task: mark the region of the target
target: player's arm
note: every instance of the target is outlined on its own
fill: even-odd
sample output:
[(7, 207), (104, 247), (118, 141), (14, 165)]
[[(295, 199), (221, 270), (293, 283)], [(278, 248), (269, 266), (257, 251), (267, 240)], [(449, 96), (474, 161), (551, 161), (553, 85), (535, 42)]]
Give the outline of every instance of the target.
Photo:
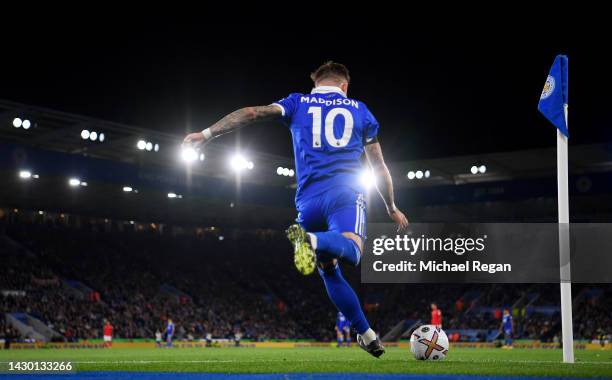
[(408, 221), (404, 214), (396, 207), (394, 197), (393, 183), (392, 178), (384, 160), (381, 147), (379, 142), (373, 142), (365, 146), (365, 151), (366, 157), (375, 177), (382, 180), (377, 181), (376, 187), (386, 206), (387, 212), (389, 216), (398, 226), (398, 230), (402, 230), (408, 226)]
[(255, 122), (264, 121), (271, 121), (281, 119), (282, 115), (282, 109), (274, 104), (267, 106), (257, 106), (241, 108), (227, 115), (213, 125), (201, 132), (193, 133), (186, 136), (184, 140), (184, 144), (191, 145), (195, 145), (204, 144), (217, 137), (223, 134), (228, 133)]

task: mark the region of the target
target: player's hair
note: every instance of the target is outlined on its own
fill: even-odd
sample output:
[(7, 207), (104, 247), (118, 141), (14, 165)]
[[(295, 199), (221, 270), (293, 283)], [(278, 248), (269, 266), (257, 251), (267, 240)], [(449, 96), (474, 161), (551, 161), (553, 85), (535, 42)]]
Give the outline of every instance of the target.
[(350, 77), (348, 69), (344, 65), (330, 60), (324, 63), (311, 74), (311, 78), (314, 83), (316, 83), (322, 80), (332, 78), (341, 79), (345, 79), (347, 83), (350, 82)]

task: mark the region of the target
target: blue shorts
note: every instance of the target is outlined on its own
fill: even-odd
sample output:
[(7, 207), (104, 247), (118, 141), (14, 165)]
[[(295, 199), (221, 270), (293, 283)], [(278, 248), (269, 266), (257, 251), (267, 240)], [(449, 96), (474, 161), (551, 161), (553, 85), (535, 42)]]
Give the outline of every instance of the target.
[(297, 205), (298, 216), (296, 220), (307, 232), (323, 232), (327, 231), (346, 232), (351, 232), (356, 234), (365, 240), (366, 236), (366, 203), (364, 195), (347, 186), (340, 186), (329, 191), (305, 200), (300, 201)]

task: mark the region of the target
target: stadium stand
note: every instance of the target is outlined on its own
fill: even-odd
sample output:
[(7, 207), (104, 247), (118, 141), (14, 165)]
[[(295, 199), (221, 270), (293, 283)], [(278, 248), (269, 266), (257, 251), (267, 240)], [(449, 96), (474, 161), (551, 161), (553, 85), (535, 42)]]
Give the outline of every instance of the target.
[[(13, 127), (0, 129), (0, 200), (0, 338), (6, 341), (40, 339), (69, 341), (101, 338), (104, 319), (112, 321), (116, 338), (152, 338), (170, 317), (177, 324), (177, 339), (199, 339), (209, 334), (217, 338), (229, 338), (239, 331), (245, 339), (300, 339), (333, 340), (334, 307), (324, 297), (325, 290), (317, 276), (303, 277), (294, 270), (290, 248), (281, 231), (296, 218), (292, 200), (295, 194), (294, 178), (277, 175), (277, 167), (293, 167), (291, 158), (250, 151), (256, 168), (237, 182), (234, 173), (228, 173), (226, 158), (236, 150), (234, 146), (215, 144), (207, 148), (206, 164), (191, 166), (188, 176), (184, 165), (177, 165), (176, 151), (181, 137), (140, 128), (18, 103), (0, 100), (0, 120), (9, 126), (15, 114), (23, 114), (36, 121), (35, 137)], [(399, 162), (390, 165), (399, 201), (415, 222), (556, 222), (555, 151), (549, 148)], [(436, 302), (443, 312), (443, 328), (461, 340), (494, 340), (498, 334), (501, 310), (508, 308), (514, 317), (516, 337), (555, 342), (559, 332), (559, 285), (409, 284), (360, 284), (359, 269), (343, 266), (344, 274), (358, 292), (375, 329), (384, 335), (399, 326), (396, 339), (418, 323), (430, 322), (429, 303)], [(572, 222), (607, 222), (612, 219), (611, 144), (572, 146), (572, 157), (582, 157), (570, 165), (570, 189)], [(608, 285), (574, 285), (574, 331), (577, 338), (596, 339), (609, 333), (612, 288)], [(377, 223), (387, 218), (377, 196), (369, 198), (368, 220)], [(82, 140), (79, 134), (85, 128), (106, 132), (108, 139), (103, 143)], [(160, 151), (146, 152), (137, 148), (137, 141), (144, 136), (161, 145)], [(70, 175), (90, 183), (86, 189), (67, 188)], [(409, 179), (414, 168), (432, 170), (427, 180)], [(468, 170), (476, 162), (487, 163), (486, 173), (475, 175)], [(18, 173), (27, 169), (38, 177), (25, 180)], [(167, 198), (170, 190), (184, 196), (181, 200)], [(128, 185), (139, 193), (121, 190)]]
[[(194, 231), (179, 234), (152, 228), (117, 228), (117, 223), (82, 223), (78, 226), (70, 226), (63, 215), (47, 215), (32, 221), (25, 211), (13, 212), (8, 210), (3, 214), (0, 240), (3, 264), (0, 268), (0, 300), (2, 336), (6, 340), (30, 340), (44, 338), (19, 332), (9, 320), (19, 317), (39, 321), (54, 334), (36, 329), (48, 340), (74, 341), (101, 337), (103, 321), (107, 318), (115, 326), (115, 336), (129, 339), (153, 337), (156, 330), (163, 327), (168, 317), (177, 323), (177, 338), (186, 340), (203, 339), (208, 332), (216, 338), (231, 338), (240, 331), (246, 339), (299, 339), (332, 340), (335, 311), (330, 303), (318, 301), (324, 289), (317, 278), (300, 276), (292, 267), (291, 249), (280, 231), (258, 230), (235, 231), (220, 241), (218, 234), (201, 234)], [(429, 303), (436, 302), (444, 312), (443, 326), (450, 334), (458, 332), (462, 341), (484, 341), (496, 338), (502, 309), (509, 308), (515, 318), (516, 336), (548, 342), (557, 341), (559, 332), (558, 289), (556, 285), (483, 285), (474, 284), (439, 286), (397, 284), (389, 285), (361, 285), (357, 269), (345, 267), (345, 272), (364, 298), (366, 309), (377, 330), (384, 334), (402, 321), (429, 322)], [(612, 322), (609, 286), (575, 286), (575, 335), (582, 339), (598, 339)]]

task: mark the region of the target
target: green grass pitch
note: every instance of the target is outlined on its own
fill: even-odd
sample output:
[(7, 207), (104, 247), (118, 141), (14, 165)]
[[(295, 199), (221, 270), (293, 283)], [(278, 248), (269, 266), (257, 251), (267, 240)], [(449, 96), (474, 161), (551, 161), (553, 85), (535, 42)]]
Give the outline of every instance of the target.
[(0, 350), (0, 371), (6, 370), (8, 361), (49, 361), (56, 360), (73, 361), (76, 371), (152, 371), (250, 373), (331, 372), (448, 374), (577, 377), (612, 377), (612, 351), (586, 350), (576, 351), (576, 364), (561, 364), (561, 349), (516, 349), (512, 350), (473, 348), (452, 348), (446, 360), (438, 362), (425, 362), (413, 360), (407, 348), (390, 348), (381, 359), (374, 359), (358, 348), (231, 348), (161, 349), (78, 349)]

